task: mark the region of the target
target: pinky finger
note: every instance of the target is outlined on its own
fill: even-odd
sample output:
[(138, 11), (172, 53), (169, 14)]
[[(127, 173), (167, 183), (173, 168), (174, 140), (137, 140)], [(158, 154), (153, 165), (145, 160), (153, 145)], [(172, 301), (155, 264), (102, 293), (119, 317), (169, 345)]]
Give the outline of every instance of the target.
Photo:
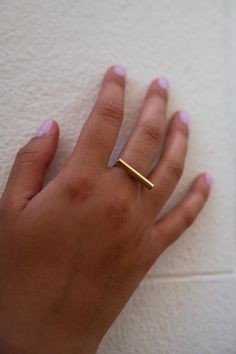
[(207, 200), (212, 182), (212, 178), (207, 174), (202, 174), (197, 177), (192, 186), (190, 190), (182, 201), (173, 209), (156, 222), (153, 227), (153, 234), (156, 245), (158, 249), (159, 254), (163, 252), (168, 246), (178, 239), (181, 234), (193, 223), (204, 206)]

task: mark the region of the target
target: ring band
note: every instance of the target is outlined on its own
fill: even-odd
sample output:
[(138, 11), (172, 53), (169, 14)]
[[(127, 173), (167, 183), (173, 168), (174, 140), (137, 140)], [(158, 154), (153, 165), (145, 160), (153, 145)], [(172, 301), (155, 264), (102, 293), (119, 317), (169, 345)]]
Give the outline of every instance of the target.
[(136, 170), (123, 160), (120, 157), (113, 166), (115, 166), (120, 167), (124, 169), (140, 183), (142, 184), (149, 189), (152, 189), (154, 186), (154, 184), (146, 178)]

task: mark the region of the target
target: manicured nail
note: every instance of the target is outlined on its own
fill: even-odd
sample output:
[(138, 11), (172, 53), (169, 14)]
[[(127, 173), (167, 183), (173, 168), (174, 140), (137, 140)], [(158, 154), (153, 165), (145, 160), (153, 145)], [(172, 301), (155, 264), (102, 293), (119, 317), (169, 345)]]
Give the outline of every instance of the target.
[(47, 119), (47, 120), (43, 122), (43, 123), (39, 128), (36, 133), (36, 136), (40, 136), (47, 135), (50, 131), (54, 123), (55, 122), (51, 119)]
[(205, 173), (205, 180), (208, 185), (211, 186), (213, 182), (213, 177), (207, 173)]
[(114, 70), (115, 74), (119, 75), (117, 76), (123, 76), (121, 77), (125, 76), (126, 71), (124, 66), (116, 65), (115, 67), (114, 65)]
[(169, 82), (166, 78), (162, 77), (157, 79), (157, 84), (163, 89), (167, 91), (169, 90)]
[(185, 111), (180, 111), (179, 113), (179, 117), (180, 121), (186, 125), (188, 125), (189, 121), (190, 117), (189, 119), (189, 114)]

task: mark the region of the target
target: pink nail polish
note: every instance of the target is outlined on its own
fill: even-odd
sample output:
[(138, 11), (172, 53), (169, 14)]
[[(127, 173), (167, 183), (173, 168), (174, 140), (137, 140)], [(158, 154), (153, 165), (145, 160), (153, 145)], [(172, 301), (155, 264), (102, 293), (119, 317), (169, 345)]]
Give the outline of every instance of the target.
[(213, 177), (207, 173), (205, 173), (205, 180), (208, 185), (211, 186), (213, 182)]
[(51, 119), (47, 119), (47, 120), (43, 122), (43, 123), (39, 128), (36, 133), (36, 135), (37, 137), (47, 135), (49, 133), (50, 133), (52, 127), (54, 123), (55, 122)]
[(189, 121), (189, 114), (185, 111), (180, 111), (179, 113), (179, 117), (180, 121), (186, 125), (188, 125)]
[(161, 77), (157, 79), (157, 82), (158, 86), (159, 86), (163, 89), (167, 91), (169, 90), (169, 82), (166, 78), (162, 77)]
[(126, 71), (124, 66), (119, 65), (115, 65), (117, 66), (114, 66), (114, 70), (115, 74), (117, 74), (119, 76), (125, 76)]

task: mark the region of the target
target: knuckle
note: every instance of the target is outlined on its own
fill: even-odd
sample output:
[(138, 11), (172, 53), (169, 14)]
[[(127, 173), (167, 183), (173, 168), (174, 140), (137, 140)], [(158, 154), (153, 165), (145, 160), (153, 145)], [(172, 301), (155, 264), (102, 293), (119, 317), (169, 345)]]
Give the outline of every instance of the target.
[(23, 165), (33, 164), (37, 163), (37, 164), (41, 162), (43, 164), (41, 165), (46, 165), (47, 168), (47, 165), (43, 157), (40, 152), (33, 150), (27, 145), (26, 145), (19, 149), (18, 153), (17, 151), (16, 160), (16, 164)]
[(173, 176), (178, 179), (180, 179), (182, 175), (184, 170), (184, 166), (183, 162), (175, 160), (171, 160), (167, 161), (167, 168), (169, 173)]
[(113, 102), (109, 102), (105, 101), (102, 100), (99, 104), (98, 107), (98, 111), (99, 115), (103, 117), (103, 119), (113, 122), (121, 123), (120, 122), (123, 116), (123, 109)]
[(160, 128), (156, 126), (152, 126), (147, 124), (143, 124), (142, 129), (146, 137), (150, 140), (154, 141), (155, 143), (159, 143), (162, 137), (162, 132)]
[(127, 195), (123, 194), (114, 195), (113, 193), (113, 195), (108, 203), (107, 208), (107, 216), (111, 223), (114, 228), (118, 228), (124, 224), (127, 219), (128, 221), (130, 214), (131, 206), (130, 201)]
[(85, 172), (77, 175), (68, 177), (65, 179), (66, 183), (66, 191), (68, 196), (71, 201), (75, 200), (76, 202), (81, 201), (79, 202), (83, 202), (89, 199), (90, 197), (94, 192), (95, 184), (94, 180), (90, 174)]

